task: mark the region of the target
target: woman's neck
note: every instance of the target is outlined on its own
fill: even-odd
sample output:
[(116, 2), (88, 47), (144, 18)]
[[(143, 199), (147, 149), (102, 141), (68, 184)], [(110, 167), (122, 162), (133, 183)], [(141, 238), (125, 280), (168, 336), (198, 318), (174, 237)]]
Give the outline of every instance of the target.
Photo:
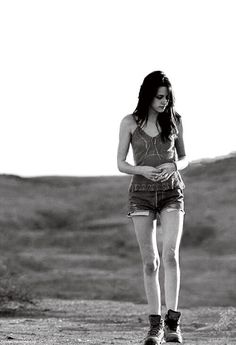
[(158, 112), (156, 112), (151, 109), (149, 109), (148, 116), (148, 122), (154, 123), (156, 124), (157, 122)]

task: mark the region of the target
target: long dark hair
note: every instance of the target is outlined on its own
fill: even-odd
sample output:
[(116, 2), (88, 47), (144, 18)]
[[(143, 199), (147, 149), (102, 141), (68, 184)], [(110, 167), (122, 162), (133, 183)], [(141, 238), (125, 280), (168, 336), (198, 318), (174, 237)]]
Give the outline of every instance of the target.
[(169, 99), (168, 104), (163, 113), (159, 113), (157, 120), (159, 125), (161, 129), (161, 137), (163, 141), (167, 141), (173, 134), (177, 135), (178, 133), (177, 124), (180, 120), (180, 115), (175, 112), (174, 107), (174, 97), (171, 84), (169, 80), (165, 74), (161, 71), (154, 71), (145, 77), (139, 91), (139, 98), (137, 106), (132, 115), (136, 118), (136, 121), (138, 125), (142, 126), (147, 123), (148, 119), (148, 113), (150, 105), (156, 95), (157, 92), (160, 87), (167, 87), (168, 91), (168, 95)]

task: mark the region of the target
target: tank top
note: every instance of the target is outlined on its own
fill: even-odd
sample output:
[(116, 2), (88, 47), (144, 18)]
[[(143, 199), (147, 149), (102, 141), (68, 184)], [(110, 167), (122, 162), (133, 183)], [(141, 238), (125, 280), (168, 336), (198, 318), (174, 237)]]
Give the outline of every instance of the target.
[[(160, 134), (159, 134), (154, 137), (149, 136), (138, 124), (132, 135), (131, 140), (131, 144), (133, 151), (133, 156), (135, 165), (144, 166), (149, 166), (156, 167), (164, 163), (175, 162), (177, 159), (176, 147), (175, 142), (178, 137), (176, 135), (172, 135), (170, 139), (165, 142), (162, 141)], [(129, 187), (129, 191), (161, 191), (178, 188), (184, 189), (185, 186), (179, 171), (175, 171), (167, 181), (163, 182), (158, 181), (156, 182), (146, 178), (142, 175), (132, 175)]]

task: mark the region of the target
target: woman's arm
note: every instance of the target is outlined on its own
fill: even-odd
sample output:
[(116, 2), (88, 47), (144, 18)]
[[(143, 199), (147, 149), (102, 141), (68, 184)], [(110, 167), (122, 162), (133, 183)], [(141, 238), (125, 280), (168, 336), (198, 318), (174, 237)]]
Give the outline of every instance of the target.
[(141, 167), (139, 166), (134, 166), (125, 161), (126, 160), (128, 153), (130, 145), (131, 133), (130, 126), (130, 122), (129, 115), (122, 119), (120, 126), (119, 137), (119, 141), (117, 157), (117, 162), (118, 170), (121, 172), (128, 174), (141, 174)]
[(176, 170), (182, 170), (187, 167), (189, 163), (187, 158), (186, 155), (184, 142), (183, 137), (183, 127), (181, 119), (179, 120), (178, 131), (179, 129), (178, 137), (175, 141), (175, 146), (178, 157), (178, 160), (175, 162), (176, 166)]
[(181, 170), (185, 169), (188, 165), (189, 164), (188, 160), (186, 156), (184, 156), (180, 158), (175, 162), (176, 168), (176, 170)]

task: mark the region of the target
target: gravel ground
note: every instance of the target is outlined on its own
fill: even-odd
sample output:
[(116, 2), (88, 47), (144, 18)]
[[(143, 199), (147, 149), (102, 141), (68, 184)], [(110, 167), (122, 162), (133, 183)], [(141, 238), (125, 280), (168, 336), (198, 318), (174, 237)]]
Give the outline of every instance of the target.
[[(85, 344), (114, 344), (118, 345), (131, 344), (142, 344), (142, 341), (145, 336), (148, 329), (147, 315), (147, 306), (125, 302), (119, 302), (95, 300), (68, 300), (44, 299), (35, 305), (31, 305), (26, 308), (21, 306), (13, 306), (7, 310), (3, 308), (0, 312), (0, 345), (20, 344), (24, 345), (29, 344), (46, 345), (68, 344), (72, 345)], [(199, 344), (230, 345), (236, 344), (235, 318), (236, 314), (236, 308), (229, 308), (217, 307), (211, 308), (200, 307), (192, 309), (182, 309), (182, 328), (185, 344), (195, 345)]]

